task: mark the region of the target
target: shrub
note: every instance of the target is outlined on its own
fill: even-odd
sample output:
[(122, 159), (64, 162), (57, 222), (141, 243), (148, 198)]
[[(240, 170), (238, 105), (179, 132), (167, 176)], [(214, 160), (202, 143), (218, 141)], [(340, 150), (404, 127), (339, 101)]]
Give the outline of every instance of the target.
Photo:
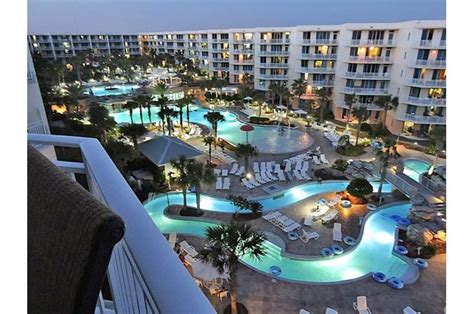
[(364, 146), (360, 145), (356, 146), (351, 145), (348, 145), (344, 146), (340, 146), (336, 148), (336, 152), (342, 155), (347, 156), (359, 156), (365, 153)]
[(420, 256), (423, 258), (428, 259), (436, 255), (437, 251), (437, 247), (433, 245), (426, 245), (425, 247), (424, 245), (420, 251)]
[(373, 134), (373, 130), (371, 125), (367, 123), (362, 123), (361, 125), (361, 129), (359, 129), (363, 132), (364, 132), (368, 133), (371, 137)]
[(334, 169), (340, 170), (341, 171), (345, 171), (348, 165), (348, 163), (347, 161), (342, 159), (339, 159), (335, 161), (331, 167)]
[(249, 120), (251, 123), (262, 124), (266, 124), (271, 120), (267, 117), (263, 117), (251, 116), (249, 119)]
[(351, 195), (359, 198), (363, 198), (367, 195), (373, 192), (373, 186), (366, 179), (360, 178), (359, 178), (352, 179), (347, 188), (347, 192)]

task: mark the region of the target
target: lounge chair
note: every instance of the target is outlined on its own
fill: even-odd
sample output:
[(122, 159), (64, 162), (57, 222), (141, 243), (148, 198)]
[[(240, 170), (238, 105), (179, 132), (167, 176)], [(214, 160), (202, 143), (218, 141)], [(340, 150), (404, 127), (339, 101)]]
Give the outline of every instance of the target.
[(263, 180), (260, 174), (261, 173), (256, 172), (255, 175), (255, 179), (258, 183), (263, 184), (267, 183), (265, 182), (267, 181)]
[(180, 243), (180, 247), (189, 255), (194, 258), (195, 257), (199, 254), (198, 253), (193, 246), (186, 242), (188, 241), (183, 241), (181, 242)]
[(228, 169), (222, 169), (221, 175), (224, 177), (228, 176)]
[(301, 170), (304, 171), (309, 169), (309, 165), (308, 161), (304, 161), (302, 165), (302, 166)]
[(308, 233), (303, 229), (302, 228), (303, 235), (299, 236), (299, 237), (304, 243), (308, 243), (310, 239), (318, 239), (320, 235), (316, 231), (308, 232)]
[(240, 166), (239, 170), (234, 174), (237, 176), (241, 176), (244, 172), (245, 171), (244, 166)]
[(329, 162), (326, 158), (324, 154), (321, 154), (320, 157), (321, 161), (326, 164), (329, 164)]
[(256, 181), (255, 178), (251, 177), (248, 179), (248, 183), (249, 181), (252, 185), (256, 186), (260, 186), (261, 184)]
[(254, 162), (253, 165), (253, 169), (255, 173), (256, 173), (260, 172), (259, 167), (259, 166), (258, 162)]
[(282, 229), (283, 232), (288, 232), (292, 231), (301, 227), (301, 225), (295, 222), (292, 223), (292, 224)]
[(278, 173), (278, 177), (279, 181), (286, 181), (286, 179), (283, 171), (280, 170)]
[(331, 308), (327, 307), (325, 311), (325, 314), (338, 314), (338, 311), (335, 310)]
[(214, 169), (214, 174), (216, 175), (220, 175), (221, 171), (221, 169)]
[(250, 183), (246, 178), (243, 178), (241, 182), (246, 188), (250, 190), (256, 187)]
[(288, 173), (289, 172), (291, 172), (291, 162), (289, 161), (285, 164), (285, 168), (284, 171)]
[(313, 156), (313, 162), (317, 165), (321, 165), (321, 161), (319, 160), (318, 156)]
[(370, 314), (371, 312), (367, 305), (367, 297), (365, 296), (358, 296), (357, 298), (357, 302), (353, 302), (353, 308), (361, 314)]
[(403, 314), (421, 314), (421, 312), (418, 312), (414, 310), (414, 309), (409, 306), (405, 307), (403, 310)]
[(170, 233), (168, 238), (168, 242), (173, 249), (174, 249), (175, 245), (177, 241), (177, 234), (175, 233)]
[(221, 190), (222, 188), (222, 177), (218, 177), (216, 181), (216, 190)]
[(239, 167), (237, 163), (234, 163), (230, 171), (228, 172), (231, 174), (235, 174), (238, 170)]
[(336, 241), (342, 241), (342, 240), (341, 223), (334, 223), (333, 234), (333, 240)]
[(303, 224), (306, 226), (310, 226), (311, 228), (313, 221), (313, 215), (307, 215), (304, 219)]
[(304, 309), (300, 309), (299, 314), (310, 314), (312, 313)]
[(269, 178), (274, 181), (278, 181), (278, 179), (275, 175), (268, 171), (266, 172), (268, 173), (266, 173)]
[(305, 179), (307, 180), (311, 180), (311, 178), (308, 174), (306, 170), (302, 170), (301, 172), (301, 176)]
[(280, 212), (276, 211), (275, 212), (271, 212), (266, 215), (263, 215), (262, 218), (268, 221), (268, 220), (276, 218), (282, 215)]
[(230, 179), (229, 177), (225, 177), (223, 181), (223, 184), (222, 189), (227, 190), (231, 189), (230, 188)]
[(299, 170), (295, 169), (293, 172), (293, 173), (298, 180), (304, 180), (304, 177), (300, 174)]
[(272, 181), (273, 180), (268, 177), (266, 172), (261, 172), (261, 178), (267, 183)]

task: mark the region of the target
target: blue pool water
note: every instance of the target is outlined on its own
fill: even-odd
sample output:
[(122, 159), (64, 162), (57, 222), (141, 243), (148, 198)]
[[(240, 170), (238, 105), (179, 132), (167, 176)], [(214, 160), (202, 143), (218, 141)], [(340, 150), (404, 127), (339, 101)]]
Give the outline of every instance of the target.
[(132, 93), (133, 92), (139, 88), (140, 88), (140, 86), (135, 84), (117, 84), (115, 85), (100, 85), (92, 87), (87, 88), (84, 92), (84, 94), (94, 96), (100, 96), (98, 97), (107, 96), (112, 96)]
[[(296, 130), (288, 130), (288, 128), (280, 128), (276, 126), (259, 126), (255, 125), (255, 130), (249, 133), (249, 143), (257, 146), (259, 151), (263, 153), (285, 153), (301, 151), (309, 147), (313, 144), (313, 138), (306, 133)], [(219, 111), (225, 116), (225, 121), (218, 124), (218, 136), (234, 144), (242, 143), (246, 143), (246, 133), (239, 130), (243, 123), (238, 120), (236, 114), (226, 111)], [(208, 110), (198, 106), (191, 106), (192, 110), (190, 113), (190, 121), (204, 125), (210, 128), (210, 123), (204, 117)], [(130, 122), (130, 116), (128, 111), (116, 113), (110, 113), (117, 123)], [(158, 113), (159, 107), (151, 107), (152, 117), (152, 122), (159, 122)], [(139, 109), (133, 110), (133, 117), (134, 121), (139, 121)], [(144, 118), (148, 123), (148, 115), (145, 109)], [(186, 120), (186, 111), (184, 108), (183, 120)], [(173, 120), (178, 121), (179, 117)]]
[(428, 171), (431, 166), (431, 164), (425, 161), (418, 159), (410, 159), (412, 158), (403, 160), (404, 166), (404, 168), (403, 173), (410, 177), (418, 182), (419, 182), (420, 176), (422, 174)]
[[(406, 218), (410, 205), (404, 204), (384, 208), (374, 213), (366, 220), (362, 236), (359, 243), (351, 251), (332, 258), (318, 258), (306, 260), (281, 256), (281, 249), (270, 241), (265, 241), (266, 255), (260, 260), (253, 259), (248, 256), (244, 256), (241, 261), (245, 264), (261, 272), (268, 274), (271, 266), (279, 266), (282, 271), (278, 278), (308, 283), (332, 283), (355, 279), (359, 278), (376, 271), (383, 272), (388, 276), (402, 277), (409, 267), (407, 262), (392, 254), (395, 240), (397, 222), (389, 217), (395, 214)], [(163, 233), (173, 232), (201, 237), (204, 237), (206, 228), (215, 225), (215, 223), (192, 220), (174, 219), (164, 216), (163, 211), (167, 204), (166, 196), (164, 195), (149, 201), (144, 205), (155, 223)], [(314, 195), (326, 192), (344, 190), (349, 182), (327, 182), (320, 184), (310, 183), (292, 188), (286, 191), (283, 196), (272, 196), (260, 199), (263, 205), (264, 211), (269, 211), (293, 204)], [(235, 208), (228, 200), (206, 196), (202, 196), (201, 207), (206, 210), (233, 213)], [(177, 193), (169, 194), (169, 204), (182, 204), (182, 193)], [(195, 202), (195, 194), (190, 194), (188, 200), (192, 207)], [(392, 187), (386, 183), (383, 190), (388, 192)]]

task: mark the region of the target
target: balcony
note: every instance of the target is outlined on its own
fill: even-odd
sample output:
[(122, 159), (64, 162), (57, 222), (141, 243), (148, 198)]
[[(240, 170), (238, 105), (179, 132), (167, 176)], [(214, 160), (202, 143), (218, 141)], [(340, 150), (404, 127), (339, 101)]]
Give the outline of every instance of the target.
[(337, 39), (303, 39), (302, 43), (305, 45), (337, 45), (338, 42)]
[(352, 87), (345, 87), (343, 93), (349, 94), (364, 95), (364, 94), (371, 95), (385, 95), (389, 94), (387, 89), (375, 88)]
[(287, 56), (289, 55), (289, 51), (259, 51), (259, 54), (263, 56)]
[(335, 59), (337, 58), (337, 54), (312, 54), (302, 53), (301, 55), (301, 59), (316, 59), (320, 60)]
[(225, 71), (227, 72), (231, 69), (228, 67), (216, 66), (215, 68), (214, 66), (211, 68), (215, 71)]
[(422, 98), (409, 96), (405, 101), (406, 103), (411, 104), (422, 106), (436, 106), (445, 107), (446, 105), (446, 99), (442, 98), (441, 99), (431, 98)]
[(212, 48), (212, 51), (215, 52), (228, 52), (229, 48)]
[(445, 68), (446, 66), (446, 60), (423, 60), (419, 59), (417, 60), (416, 61), (416, 66), (425, 66), (435, 68)]
[(230, 40), (227, 38), (228, 39), (224, 39), (220, 38), (222, 39), (211, 39), (211, 42), (216, 43), (226, 43)]
[(315, 87), (333, 87), (334, 85), (334, 80), (322, 80), (320, 81), (308, 81), (308, 86)]
[(288, 79), (288, 75), (283, 75), (285, 74), (280, 75), (264, 74), (259, 74), (256, 76), (260, 79), (275, 80), (286, 80)]
[[(356, 108), (363, 107), (370, 111), (383, 111), (383, 108), (375, 104), (366, 102), (355, 102), (352, 106), (352, 108)], [(336, 106), (341, 108), (350, 109), (350, 108), (346, 103), (342, 101), (343, 102), (338, 102), (337, 101)]]
[(212, 58), (212, 62), (224, 62), (228, 63), (229, 61), (229, 59), (227, 58)]
[(331, 74), (335, 73), (335, 69), (334, 68), (324, 67), (317, 68), (305, 67), (301, 67), (300, 70), (301, 73), (326, 73)]
[(392, 61), (390, 57), (386, 57), (380, 56), (376, 57), (362, 56), (349, 56), (349, 60), (353, 62), (370, 63), (392, 63)]
[(446, 47), (446, 40), (441, 40), (439, 46), (442, 47)]
[(261, 63), (257, 66), (264, 68), (288, 68), (288, 63)]
[(349, 46), (394, 46), (394, 41), (391, 39), (383, 40), (385, 39), (368, 39), (363, 42), (361, 39), (352, 39)]
[(346, 72), (345, 77), (359, 79), (390, 79), (390, 73), (378, 73), (360, 72)]
[(410, 85), (413, 85), (421, 87), (446, 87), (446, 80), (432, 80), (416, 79), (412, 79)]
[(253, 69), (251, 70), (246, 70), (242, 69), (238, 70), (234, 70), (232, 67), (230, 70), (230, 73), (235, 74), (249, 74), (253, 75), (254, 74), (254, 70)]
[(253, 43), (253, 39), (239, 39), (235, 40), (234, 38), (233, 43), (240, 44), (244, 44)]
[(233, 54), (252, 54), (254, 53), (254, 49), (235, 49), (231, 51)]
[(265, 44), (286, 44), (290, 43), (290, 40), (288, 39), (262, 39), (261, 38), (260, 43)]
[(233, 60), (234, 65), (235, 64), (246, 65), (252, 65), (254, 64), (254, 60), (252, 59), (248, 60)]
[(394, 117), (398, 120), (407, 121), (409, 121), (414, 123), (425, 124), (446, 124), (446, 117), (442, 116), (427, 116), (411, 114), (405, 114), (407, 113), (403, 114), (399, 114)]
[(58, 167), (73, 177), (78, 173), (85, 174), (90, 193), (119, 215), (124, 221), (126, 225), (126, 231), (124, 237), (115, 247), (112, 253), (107, 273), (114, 301), (115, 313), (189, 313), (190, 309), (195, 313), (217, 313), (179, 260), (177, 256), (150, 217), (102, 146), (96, 139), (80, 137), (28, 134), (28, 142), (34, 146), (39, 145), (74, 148), (80, 150), (82, 157), (82, 162), (53, 161)]

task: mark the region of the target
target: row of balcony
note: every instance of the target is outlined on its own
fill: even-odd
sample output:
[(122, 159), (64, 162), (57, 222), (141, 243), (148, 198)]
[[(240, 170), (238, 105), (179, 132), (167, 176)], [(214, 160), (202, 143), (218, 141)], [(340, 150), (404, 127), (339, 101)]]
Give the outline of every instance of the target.
[(261, 79), (276, 80), (286, 80), (288, 79), (288, 75), (284, 74), (279, 75), (273, 74), (257, 74), (257, 78)]
[(383, 73), (375, 72), (377, 73), (367, 72), (346, 72), (345, 77), (349, 78), (358, 79), (390, 79), (390, 73), (387, 72)]
[(337, 54), (321, 54), (319, 53), (317, 54), (301, 53), (301, 59), (316, 59), (320, 60), (335, 59), (337, 58)]
[(259, 55), (264, 56), (276, 56), (274, 55), (281, 56), (287, 56), (289, 55), (289, 51), (258, 51)]
[(394, 116), (397, 120), (408, 121), (415, 123), (424, 124), (446, 124), (446, 117), (444, 116), (438, 116), (420, 115), (404, 113), (400, 113)]
[(446, 99), (444, 98), (439, 98), (441, 99), (435, 98), (427, 98), (429, 97), (424, 98), (409, 96), (403, 101), (409, 104), (425, 106), (438, 106), (443, 107), (441, 106), (446, 106)]
[(334, 68), (324, 67), (316, 68), (304, 67), (300, 67), (300, 71), (298, 72), (307, 73), (331, 73), (329, 74), (335, 73), (335, 69)]
[(277, 44), (282, 43), (280, 44), (286, 43), (290, 43), (290, 39), (262, 39), (261, 38), (260, 43), (265, 44)]
[(235, 49), (231, 51), (231, 53), (236, 54), (252, 54), (254, 53), (254, 49)]
[(411, 85), (413, 85), (423, 87), (446, 87), (446, 80), (433, 80), (417, 79), (413, 78), (411, 81)]
[(288, 68), (288, 63), (259, 63), (257, 66), (264, 68)]
[(436, 42), (432, 40), (422, 40), (419, 42), (419, 46), (422, 47), (445, 47), (446, 45), (446, 40), (441, 40), (438, 42)]
[[(370, 102), (356, 102), (352, 104), (351, 108), (356, 108), (363, 107), (371, 111), (382, 111), (383, 109), (382, 107)], [(349, 105), (348, 105), (344, 102), (338, 102), (336, 105), (341, 108), (350, 109)]]
[(416, 60), (416, 66), (424, 66), (437, 68), (439, 67), (443, 68), (446, 67), (446, 60), (423, 60), (420, 59)]
[(381, 39), (374, 39), (372, 40), (370, 39), (362, 41), (361, 39), (353, 39), (350, 44), (351, 46), (358, 45), (378, 46), (392, 46), (394, 45), (394, 41), (391, 39), (385, 39), (387, 40)]
[(338, 41), (337, 39), (303, 39), (302, 43), (305, 45), (321, 45), (319, 44), (326, 45), (337, 45)]
[(375, 88), (355, 87), (345, 87), (343, 91), (343, 93), (350, 94), (354, 94), (358, 95), (362, 94), (375, 95), (387, 95), (389, 91), (385, 88)]
[(334, 80), (321, 80), (319, 81), (307, 81), (308, 86), (315, 87), (333, 87), (334, 85)]
[(373, 63), (392, 63), (392, 59), (389, 57), (379, 56), (375, 57), (365, 56), (349, 56), (349, 60), (353, 62)]

